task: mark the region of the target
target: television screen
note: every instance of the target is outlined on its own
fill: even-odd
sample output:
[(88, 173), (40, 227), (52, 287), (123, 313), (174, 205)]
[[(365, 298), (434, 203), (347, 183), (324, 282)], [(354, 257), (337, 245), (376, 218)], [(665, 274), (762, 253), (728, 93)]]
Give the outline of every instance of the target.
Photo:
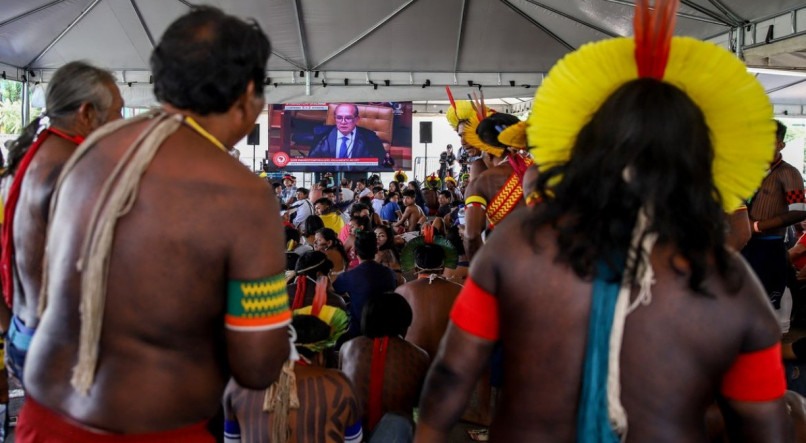
[(375, 172), (411, 169), (412, 143), (412, 102), (370, 102), (359, 103), (276, 104), (272, 106), (270, 118), (268, 165), (268, 170), (281, 170), (293, 172)]

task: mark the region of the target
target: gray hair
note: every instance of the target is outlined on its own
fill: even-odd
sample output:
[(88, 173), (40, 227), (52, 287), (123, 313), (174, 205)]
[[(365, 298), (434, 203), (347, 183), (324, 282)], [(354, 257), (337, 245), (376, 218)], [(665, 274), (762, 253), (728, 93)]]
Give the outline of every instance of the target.
[(113, 96), (107, 85), (116, 83), (115, 77), (108, 71), (96, 67), (82, 61), (73, 61), (58, 69), (48, 84), (46, 95), (46, 115), (52, 119), (59, 120), (68, 118), (79, 109), (82, 104), (87, 103), (91, 104), (97, 112), (97, 119), (102, 120), (113, 102)]

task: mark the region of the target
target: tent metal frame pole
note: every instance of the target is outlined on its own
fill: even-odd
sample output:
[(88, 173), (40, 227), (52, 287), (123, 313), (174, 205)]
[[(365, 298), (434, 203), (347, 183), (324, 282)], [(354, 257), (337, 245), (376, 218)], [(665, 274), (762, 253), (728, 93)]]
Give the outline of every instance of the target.
[(194, 9), (197, 7), (197, 6), (191, 3), (186, 0), (176, 0), (180, 3), (181, 3), (189, 8)]
[(777, 92), (806, 82), (806, 79), (800, 79), (800, 80), (787, 84), (776, 87), (769, 90), (765, 91), (767, 95)]
[(64, 2), (66, 0), (56, 0), (51, 2), (33, 9), (11, 18), (4, 21), (0, 23), (0, 27), (2, 27), (15, 22), (35, 13), (39, 12), (57, 4)]
[(723, 13), (722, 15), (716, 13), (698, 4), (691, 0), (680, 0), (681, 4), (682, 4), (695, 10), (714, 19), (722, 22), (729, 26), (735, 26), (741, 24), (741, 21), (737, 21), (732, 17), (728, 15)]
[(454, 72), (458, 71), (458, 67), (460, 59), (460, 54), (462, 46), (463, 36), (463, 31), (466, 17), (467, 3), (468, 0), (463, 0), (460, 11), (460, 19), (459, 23), (455, 54), (454, 63)]
[(576, 48), (571, 45), (566, 41), (551, 31), (543, 25), (534, 19), (519, 8), (511, 3), (507, 0), (500, 0), (502, 2), (519, 15), (524, 19), (548, 35), (563, 46), (570, 51), (574, 51)]
[(24, 74), (25, 80), (22, 85), (22, 98), (21, 102), (22, 110), (21, 108), (22, 127), (26, 127), (30, 121), (30, 89), (29, 82), (26, 75)]
[[(702, 12), (712, 18), (711, 19), (690, 14), (687, 13), (677, 12), (676, 16), (697, 21), (729, 27), (733, 27), (736, 24), (726, 21), (725, 17), (721, 17), (706, 9)], [(605, 0), (605, 1), (626, 6), (635, 7), (635, 3), (624, 0)]]
[(328, 56), (311, 69), (317, 70), (329, 61), (343, 53), (383, 26), (418, 0), (409, 0), (387, 16), (368, 29)]
[(303, 59), (303, 64), (307, 72), (309, 64), (308, 60), (307, 47), (307, 42), (305, 30), (302, 15), (300, 0), (291, 0), (293, 4), (295, 17), (297, 22), (297, 26), (299, 41), (300, 39), (301, 52)]
[[(271, 54), (283, 60), (293, 66), (299, 70), (307, 70), (307, 68), (292, 60), (288, 57), (272, 49)], [(186, 0), (175, 0), (182, 4), (191, 9), (197, 8), (198, 6), (193, 4)]]
[(577, 18), (551, 7), (535, 0), (526, 0), (527, 2), (544, 9), (569, 20), (586, 27), (608, 36), (612, 38), (620, 37), (620, 35), (612, 32), (583, 20)]
[(720, 0), (707, 0), (715, 7), (724, 15), (739, 24), (749, 22), (747, 20), (737, 14), (726, 5)]
[(26, 64), (26, 67), (30, 67), (39, 60), (69, 32), (90, 12), (94, 9), (101, 0), (94, 0), (91, 4), (84, 9), (56, 38), (42, 50), (39, 54)]
[(140, 9), (137, 4), (135, 0), (129, 0), (141, 25), (151, 45), (152, 49), (156, 46), (155, 41), (151, 32), (145, 21)]

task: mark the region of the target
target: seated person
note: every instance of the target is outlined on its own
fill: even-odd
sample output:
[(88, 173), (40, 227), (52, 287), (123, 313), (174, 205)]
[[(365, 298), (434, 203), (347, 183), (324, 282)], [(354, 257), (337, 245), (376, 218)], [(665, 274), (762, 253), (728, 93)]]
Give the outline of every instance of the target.
[(403, 192), (403, 202), (405, 206), (405, 209), (400, 219), (391, 225), (395, 228), (403, 228), (403, 232), (414, 232), (419, 231), (420, 223), (425, 221), (426, 217), (421, 208), (415, 203), (416, 195), (416, 191), (408, 189)]
[(348, 294), (350, 299), (350, 311), (351, 323), (348, 337), (352, 338), (360, 334), (360, 327), (359, 320), (365, 304), (370, 297), (394, 290), (397, 285), (397, 278), (394, 271), (374, 261), (377, 250), (377, 240), (374, 232), (370, 231), (366, 232), (362, 231), (357, 237), (355, 243), (355, 250), (360, 262), (358, 266), (338, 276), (333, 284), (334, 290), (340, 294)]
[(334, 342), (329, 325), (313, 315), (295, 315), (292, 323), (297, 335), (295, 346), (300, 358), (296, 363), (289, 363), (284, 368), (280, 380), (266, 390), (252, 390), (241, 387), (233, 379), (229, 383), (223, 397), (225, 420), (225, 441), (229, 443), (241, 442), (252, 443), (286, 442), (333, 443), (339, 442), (358, 443), (362, 441), (362, 430), (357, 399), (350, 381), (338, 370), (325, 368), (323, 352)]
[(334, 278), (346, 270), (349, 259), (342, 243), (337, 237), (335, 232), (331, 229), (327, 228), (322, 228), (315, 233), (314, 250), (325, 253), (330, 261), (333, 263), (333, 269), (330, 276)]
[(412, 311), (405, 299), (398, 294), (389, 292), (371, 297), (364, 309), (361, 323), (363, 336), (355, 338), (344, 344), (340, 351), (340, 367), (351, 381), (355, 387), (363, 417), (364, 428), (371, 432), (380, 419), (387, 413), (393, 413), (411, 420), (413, 409), (417, 404), (420, 390), (428, 368), (429, 358), (425, 351), (403, 339), (412, 320)]
[[(320, 277), (326, 277), (329, 275), (333, 265), (324, 253), (317, 251), (310, 251), (300, 256), (296, 263), (294, 279), (287, 284), (288, 293), (292, 298), (291, 310), (296, 310), (313, 304), (317, 282)], [(334, 292), (332, 288), (328, 288), (326, 304), (332, 306), (342, 309), (346, 312), (347, 306), (343, 298)]]
[(463, 286), (445, 279), (442, 275), (446, 267), (455, 267), (457, 255), (451, 244), (443, 238), (434, 241), (433, 235), (426, 232), (422, 240), (416, 239), (409, 243), (403, 251), (403, 263), (409, 266), (413, 260), (417, 278), (397, 288), (397, 292), (405, 298), (413, 311), (413, 321), (405, 336), (406, 340), (425, 350), (433, 360), (436, 355), (440, 342), (449, 322), (449, 315), (454, 302)]

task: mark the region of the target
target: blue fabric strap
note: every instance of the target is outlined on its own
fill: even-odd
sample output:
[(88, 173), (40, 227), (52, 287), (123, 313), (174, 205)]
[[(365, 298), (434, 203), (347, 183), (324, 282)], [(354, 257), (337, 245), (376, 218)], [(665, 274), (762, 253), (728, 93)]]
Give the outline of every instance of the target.
[(600, 261), (597, 274), (594, 281), (583, 375), (581, 396), (577, 422), (577, 443), (618, 443), (620, 439), (610, 426), (607, 401), (607, 384), (609, 352), (609, 344), (615, 308), (621, 284), (620, 279), (604, 261)]

